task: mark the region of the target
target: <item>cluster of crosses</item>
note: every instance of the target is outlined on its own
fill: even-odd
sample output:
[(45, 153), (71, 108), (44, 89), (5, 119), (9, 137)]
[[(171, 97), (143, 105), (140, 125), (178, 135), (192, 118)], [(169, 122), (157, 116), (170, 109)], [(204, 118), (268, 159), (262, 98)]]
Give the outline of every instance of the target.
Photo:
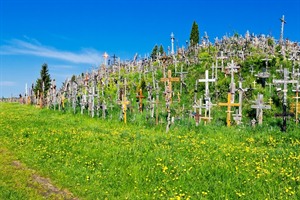
[[(201, 64), (198, 54), (203, 51), (210, 51), (211, 44), (207, 33), (199, 45), (179, 48), (175, 52), (174, 47), (175, 36), (172, 32), (171, 37), (172, 47), (168, 54), (162, 55), (158, 54), (153, 58), (147, 57), (139, 60), (136, 55), (132, 61), (122, 61), (114, 55), (112, 61), (108, 60), (109, 56), (106, 52), (103, 56), (104, 62), (100, 67), (84, 74), (67, 79), (61, 88), (57, 91), (55, 79), (53, 80), (45, 98), (44, 89), (36, 95), (33, 91), (33, 84), (31, 90), (26, 87), (25, 97), (22, 102), (37, 104), (41, 107), (46, 107), (65, 111), (66, 105), (76, 113), (79, 109), (81, 114), (87, 113), (92, 117), (98, 116), (103, 118), (112, 117), (112, 110), (120, 109), (120, 119), (127, 123), (127, 117), (128, 110), (132, 113), (135, 108), (140, 114), (149, 110), (149, 116), (155, 119), (155, 124), (162, 122), (161, 112), (166, 111), (166, 131), (168, 132), (174, 120), (172, 113), (172, 107), (174, 103), (180, 104), (180, 98), (188, 88), (185, 82), (189, 75), (189, 65), (194, 64)], [(190, 108), (194, 112), (190, 112), (190, 117), (194, 118), (197, 127), (202, 120), (205, 125), (213, 120), (212, 116), (212, 107), (226, 107), (226, 122), (227, 126), (233, 125), (232, 116), (235, 124), (241, 124), (243, 117), (243, 97), (245, 93), (256, 89), (256, 80), (249, 89), (242, 86), (241, 68), (233, 61), (237, 59), (244, 61), (251, 53), (249, 49), (254, 46), (263, 50), (265, 67), (256, 75), (252, 65), (249, 75), (259, 79), (263, 88), (267, 85), (271, 93), (273, 85), (283, 84), (282, 113), (275, 115), (283, 118), (282, 130), (286, 131), (287, 117), (296, 115), (296, 123), (298, 123), (299, 105), (298, 101), (299, 81), (300, 73), (295, 64), (299, 59), (300, 47), (289, 41), (280, 40), (281, 54), (286, 58), (286, 52), (290, 52), (288, 59), (293, 62), (291, 77), (287, 68), (277, 70), (283, 74), (283, 79), (277, 79), (273, 75), (273, 83), (265, 81), (272, 78), (269, 67), (269, 61), (275, 56), (275, 45), (269, 45), (267, 41), (274, 38), (262, 35), (258, 36), (252, 35), (247, 32), (245, 37), (223, 37), (222, 41), (216, 37), (214, 47), (218, 52), (210, 70), (206, 69), (204, 74), (199, 74), (200, 79), (196, 80), (194, 98)], [(252, 120), (252, 125), (263, 123), (263, 109), (271, 109), (272, 99), (269, 99), (269, 106), (264, 103), (263, 94), (258, 93), (257, 97), (253, 102), (252, 109), (256, 109), (256, 118)], [(219, 78), (230, 77), (230, 83), (228, 87), (227, 102), (211, 102), (217, 100), (217, 86)], [(296, 112), (292, 113), (287, 113), (288, 101), (287, 103), (288, 84), (294, 84), (296, 95), (293, 99), (297, 100), (292, 106)], [(148, 85), (144, 88), (129, 80), (125, 74), (138, 74), (138, 84), (147, 79)], [(198, 85), (205, 83), (204, 96), (198, 99)], [(172, 84), (180, 84), (179, 91), (173, 91)], [(239, 74), (238, 88), (235, 82), (235, 74)], [(208, 90), (213, 86), (208, 84), (214, 84), (215, 94)], [(238, 94), (238, 102), (234, 102), (236, 93)], [(158, 79), (158, 72), (162, 74), (162, 78)], [(132, 97), (135, 91), (136, 102)], [(236, 113), (232, 110), (237, 106)], [(145, 96), (145, 89), (149, 93)], [(182, 112), (186, 106), (182, 105)], [(178, 72), (178, 63), (181, 68)], [(110, 93), (107, 91), (114, 91), (114, 94)], [(164, 96), (164, 101), (159, 97)], [(165, 109), (161, 108), (164, 103)]]

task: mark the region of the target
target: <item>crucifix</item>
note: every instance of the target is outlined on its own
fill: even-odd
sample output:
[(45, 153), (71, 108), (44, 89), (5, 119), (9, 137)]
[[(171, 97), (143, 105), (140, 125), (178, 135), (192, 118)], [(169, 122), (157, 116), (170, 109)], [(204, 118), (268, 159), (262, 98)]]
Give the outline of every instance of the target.
[[(172, 82), (179, 82), (180, 80), (180, 78), (178, 77), (172, 77), (172, 75), (171, 70), (168, 70), (168, 77), (166, 78), (161, 78), (161, 82), (165, 82), (165, 83), (167, 82), (168, 84), (168, 86), (169, 92), (173, 93), (171, 92), (173, 92), (172, 89)], [(170, 95), (170, 103), (172, 100), (172, 95)]]
[(227, 126), (230, 127), (231, 125), (231, 114), (229, 114), (233, 111), (231, 111), (231, 107), (236, 107), (240, 105), (239, 103), (232, 103), (231, 100), (231, 94), (229, 91), (228, 95), (228, 99), (227, 103), (220, 103), (217, 105), (222, 106), (227, 106), (227, 120), (226, 118)]
[(255, 105), (251, 105), (251, 109), (252, 108), (256, 109), (256, 120), (257, 120), (259, 125), (261, 125), (263, 120), (263, 109), (271, 109), (271, 106), (269, 105), (264, 105), (263, 98), (263, 94), (259, 94), (258, 92), (257, 99), (254, 101)]
[(287, 117), (292, 115), (289, 113), (287, 113), (287, 100), (288, 84), (293, 83), (298, 83), (298, 81), (296, 80), (289, 80), (289, 72), (287, 68), (284, 68), (283, 73), (284, 71), (284, 79), (282, 80), (273, 80), (273, 83), (276, 84), (283, 84), (284, 87), (283, 92), (283, 113), (281, 114), (276, 114), (275, 116), (279, 117), (279, 116), (283, 117), (283, 121), (282, 130), (284, 132), (286, 132), (286, 129)]
[(158, 81), (156, 84), (156, 102), (155, 100), (156, 106), (156, 125), (158, 125), (158, 115), (159, 113), (158, 106), (160, 102), (159, 101), (159, 90)]
[(142, 90), (140, 87), (139, 93), (140, 94), (135, 97), (139, 99), (139, 112), (141, 112), (142, 114), (143, 110), (143, 104), (142, 99), (146, 97), (144, 95), (143, 97)]
[(206, 70), (205, 73), (205, 79), (198, 79), (198, 82), (204, 82), (205, 84), (205, 97), (208, 98), (209, 96), (209, 84), (208, 86), (209, 82), (215, 82), (215, 79), (209, 79), (208, 70)]
[(126, 78), (125, 80), (124, 87), (125, 85), (124, 94), (122, 96), (122, 103), (121, 101), (123, 114), (124, 121), (125, 125), (127, 122), (127, 114), (126, 116), (127, 110), (127, 105), (131, 104), (130, 103), (127, 99), (126, 92)]

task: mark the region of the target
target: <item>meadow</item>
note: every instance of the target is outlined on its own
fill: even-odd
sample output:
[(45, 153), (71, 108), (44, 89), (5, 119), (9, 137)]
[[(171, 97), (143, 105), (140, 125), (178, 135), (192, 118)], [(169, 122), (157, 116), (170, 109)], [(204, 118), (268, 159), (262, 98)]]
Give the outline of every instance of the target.
[[(170, 132), (165, 133), (165, 127), (125, 124), (116, 120), (106, 120), (45, 109), (36, 108), (32, 106), (9, 103), (0, 103), (0, 199), (154, 199), (300, 199), (300, 131), (299, 127), (292, 127), (284, 134), (278, 128), (262, 127), (235, 126), (230, 128), (213, 125), (195, 127), (175, 126), (171, 127)], [(35, 176), (44, 177), (50, 180), (53, 185), (66, 193), (55, 192), (49, 193), (36, 181)]]

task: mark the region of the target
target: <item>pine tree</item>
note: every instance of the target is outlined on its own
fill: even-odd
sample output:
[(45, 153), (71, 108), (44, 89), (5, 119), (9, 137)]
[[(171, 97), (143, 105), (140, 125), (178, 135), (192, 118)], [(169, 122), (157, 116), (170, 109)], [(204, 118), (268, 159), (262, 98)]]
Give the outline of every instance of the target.
[[(36, 96), (39, 90), (40, 95), (42, 92), (45, 98), (46, 96), (46, 95), (51, 85), (51, 80), (48, 68), (48, 65), (45, 63), (44, 63), (40, 72), (40, 77), (41, 78), (37, 79), (35, 88), (34, 89)], [(43, 87), (44, 84), (44, 89)]]
[(190, 42), (191, 46), (194, 46), (199, 43), (199, 36), (198, 23), (197, 25), (196, 21), (194, 21), (192, 27), (192, 29), (190, 35)]
[(158, 51), (158, 47), (156, 44), (153, 49), (151, 54), (151, 58), (154, 59), (156, 58)]
[(160, 45), (159, 51), (160, 55), (163, 55), (164, 54), (164, 50), (162, 45)]

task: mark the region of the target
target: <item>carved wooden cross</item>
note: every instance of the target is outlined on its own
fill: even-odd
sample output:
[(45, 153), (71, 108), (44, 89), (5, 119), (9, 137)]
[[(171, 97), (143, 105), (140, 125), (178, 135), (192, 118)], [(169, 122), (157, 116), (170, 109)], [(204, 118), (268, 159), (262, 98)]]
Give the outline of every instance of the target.
[(140, 94), (135, 97), (139, 99), (139, 112), (143, 112), (143, 101), (142, 101), (144, 97), (145, 99), (145, 96), (143, 96), (142, 91), (142, 90), (140, 87), (139, 93)]
[(240, 105), (239, 103), (232, 103), (231, 100), (231, 94), (229, 91), (228, 95), (228, 99), (227, 103), (220, 103), (217, 105), (222, 106), (227, 106), (227, 117), (226, 122), (227, 120), (227, 126), (230, 127), (231, 123), (231, 114), (229, 114), (233, 111), (231, 111), (231, 107), (236, 107)]
[(269, 105), (264, 105), (263, 99), (263, 95), (258, 93), (256, 101), (255, 102), (254, 101), (255, 105), (251, 105), (251, 109), (252, 108), (256, 109), (256, 119), (261, 126), (263, 119), (263, 109), (271, 109), (271, 106)]
[(208, 99), (209, 95), (209, 84), (208, 86), (209, 82), (215, 82), (215, 79), (209, 79), (208, 70), (206, 70), (205, 73), (205, 79), (199, 79), (198, 82), (204, 82), (205, 84), (205, 97), (207, 97)]
[[(171, 70), (168, 70), (168, 77), (164, 78), (161, 78), (161, 82), (167, 82), (169, 87), (169, 91), (172, 93), (172, 82), (179, 82), (180, 80), (180, 78), (178, 77), (172, 77), (172, 75)], [(171, 96), (171, 101), (172, 99), (172, 95)]]

